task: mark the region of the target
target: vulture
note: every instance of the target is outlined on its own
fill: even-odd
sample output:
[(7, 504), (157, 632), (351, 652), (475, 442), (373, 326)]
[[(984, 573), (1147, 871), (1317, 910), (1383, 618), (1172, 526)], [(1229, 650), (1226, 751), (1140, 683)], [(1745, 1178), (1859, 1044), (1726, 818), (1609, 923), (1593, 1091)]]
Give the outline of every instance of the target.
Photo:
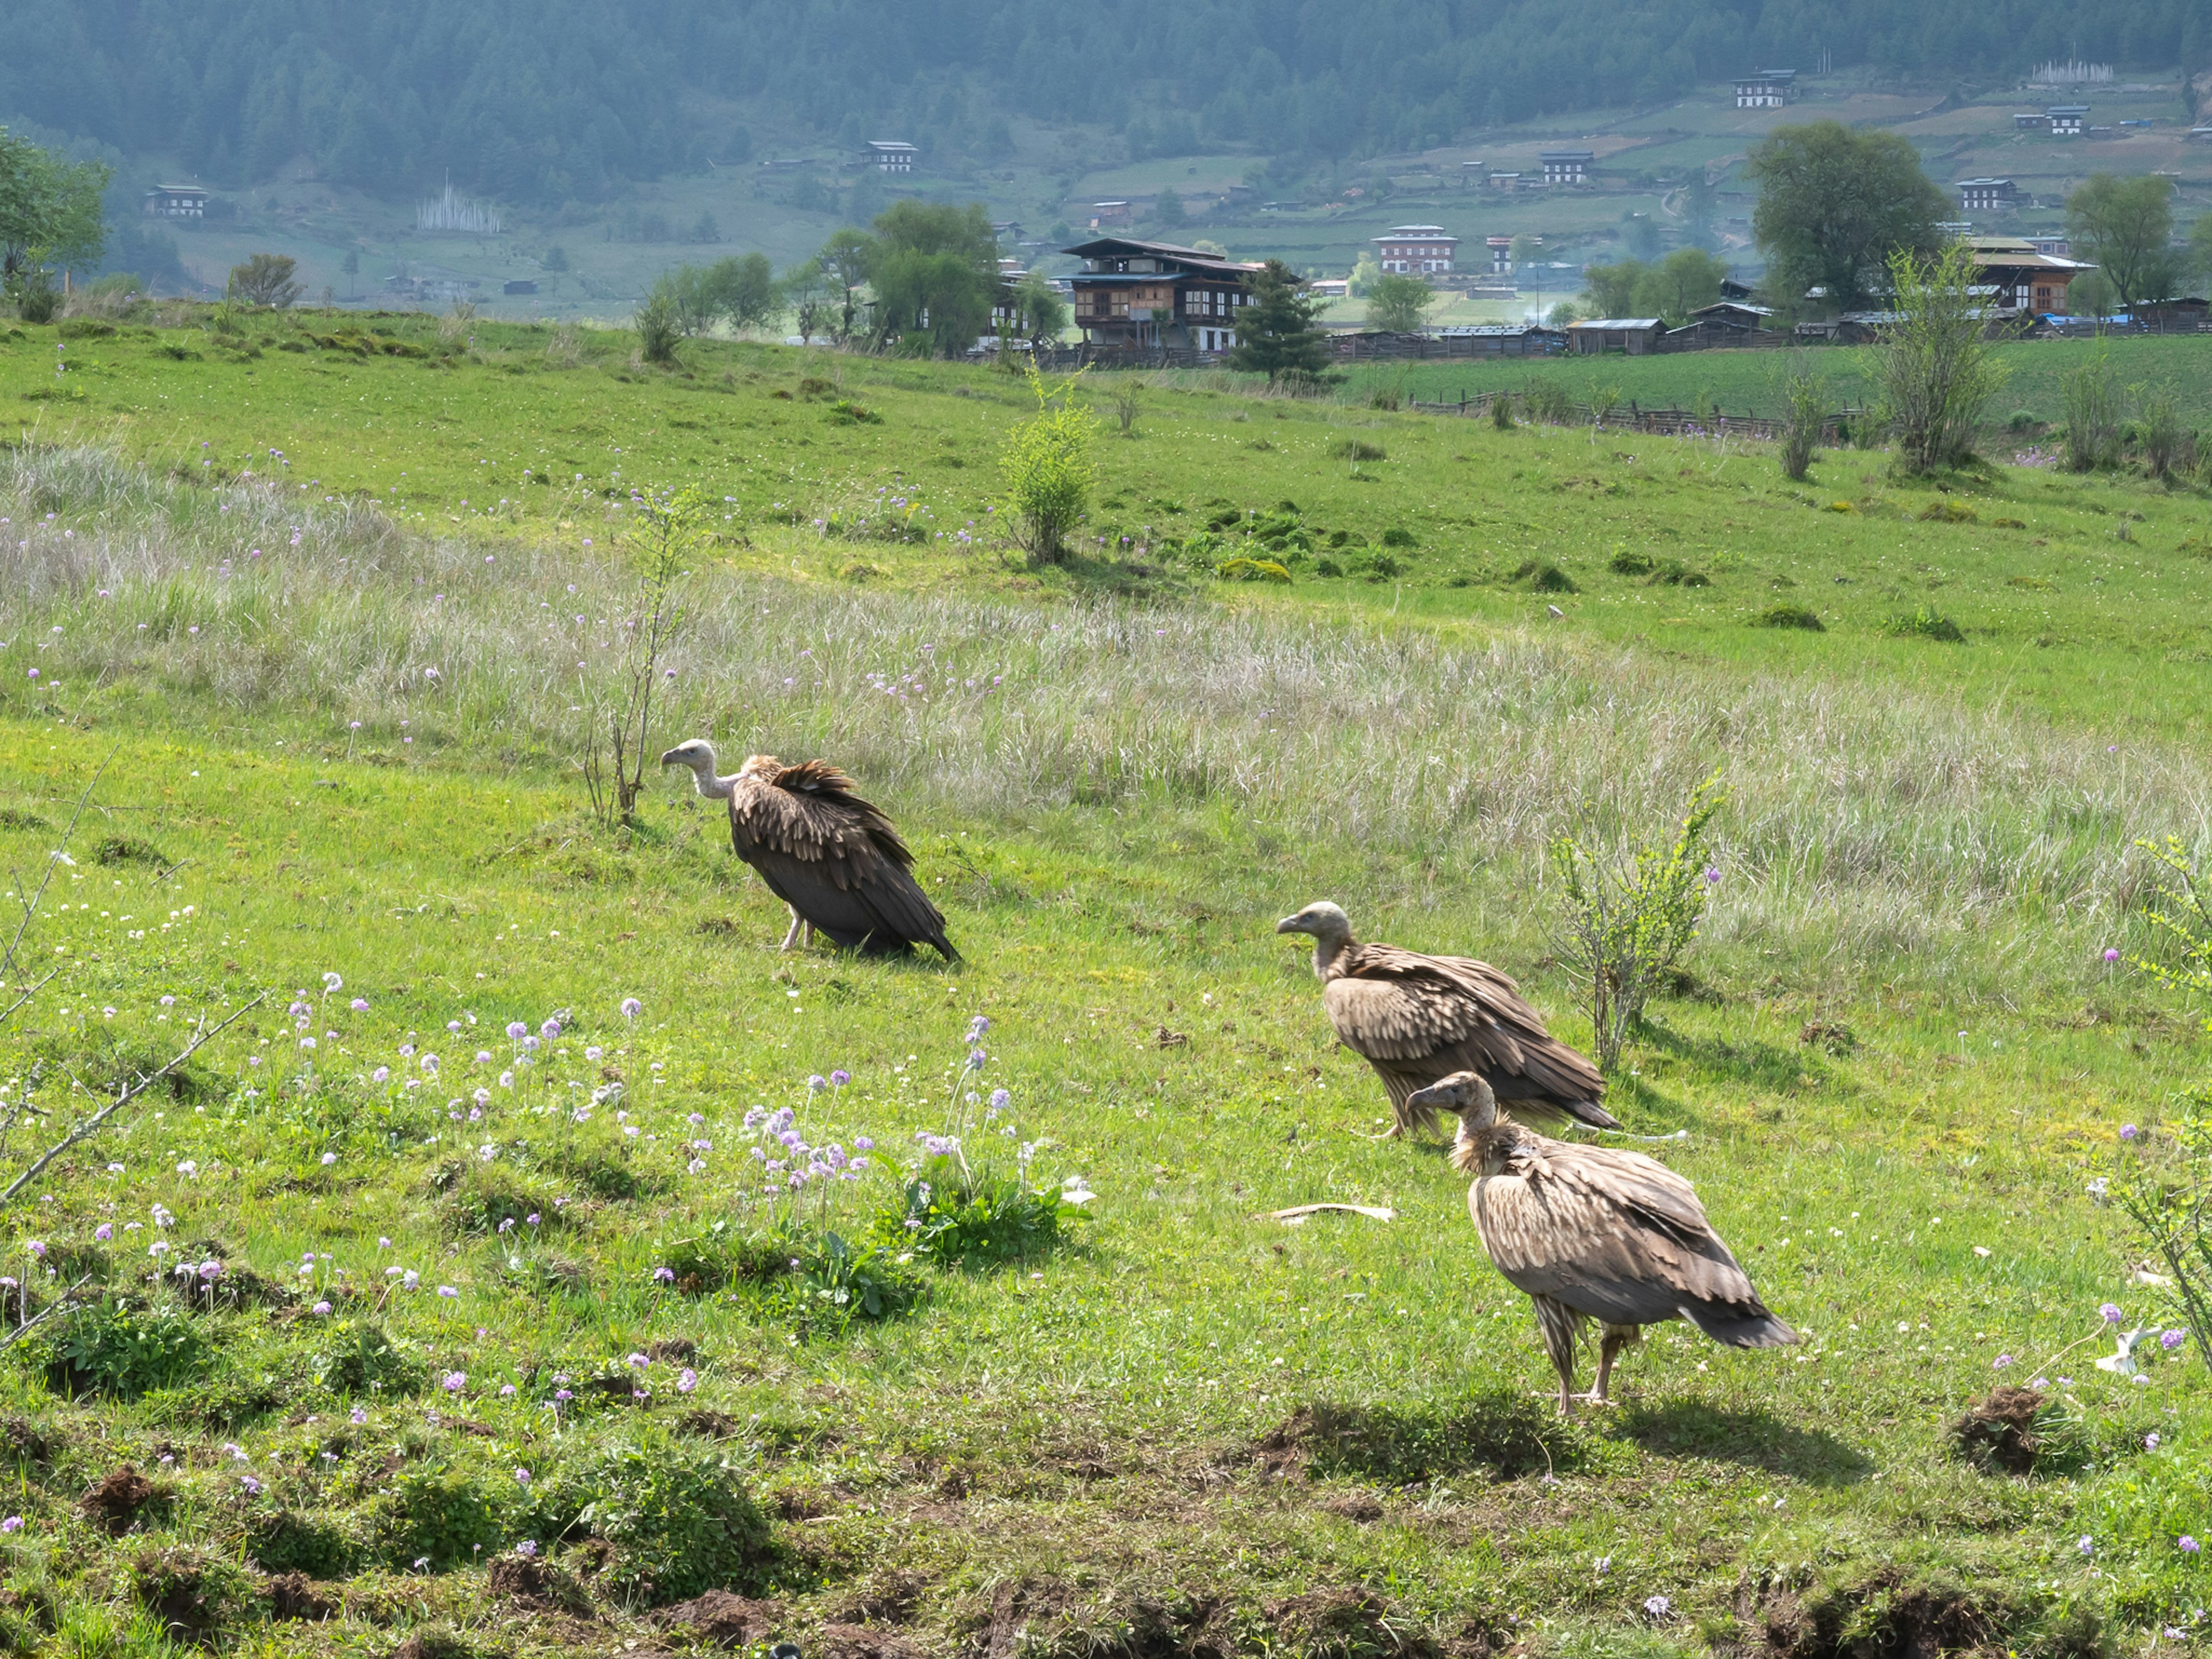
[(854, 781), (820, 759), (787, 767), (773, 756), (752, 756), (732, 777), (717, 777), (715, 749), (696, 738), (663, 752), (660, 763), (690, 768), (701, 796), (727, 800), (733, 849), (789, 907), (793, 922), (781, 948), (788, 951), (805, 928), (809, 941), (817, 930), (842, 946), (878, 954), (903, 953), (917, 944), (931, 945), (949, 962), (961, 960), (945, 935), (945, 920), (910, 874), (913, 856), (884, 813), (854, 793)]
[(1602, 1337), (1590, 1402), (1606, 1403), (1610, 1370), (1621, 1347), (1641, 1340), (1641, 1327), (1682, 1316), (1719, 1343), (1735, 1347), (1773, 1347), (1798, 1342), (1799, 1334), (1763, 1305), (1750, 1281), (1711, 1225), (1690, 1182), (1651, 1158), (1629, 1151), (1549, 1139), (1500, 1117), (1493, 1091), (1480, 1074), (1464, 1070), (1415, 1092), (1416, 1104), (1460, 1115), (1453, 1163), (1477, 1175), (1468, 1194), (1469, 1210), (1486, 1252), (1504, 1279), (1531, 1297), (1545, 1347), (1559, 1376), (1559, 1412), (1571, 1415), (1577, 1332), (1587, 1319), (1601, 1322)]
[(1323, 984), (1322, 1005), (1341, 1042), (1369, 1061), (1388, 1090), (1395, 1118), (1384, 1138), (1437, 1127), (1435, 1111), (1413, 1103), (1415, 1091), (1462, 1069), (1479, 1073), (1490, 1085), (1504, 1111), (1516, 1118), (1553, 1127), (1571, 1119), (1594, 1128), (1619, 1129), (1620, 1124), (1599, 1103), (1606, 1082), (1587, 1058), (1548, 1035), (1540, 1015), (1519, 995), (1516, 981), (1486, 963), (1462, 957), (1426, 956), (1388, 945), (1356, 943), (1346, 913), (1335, 904), (1320, 901), (1278, 923), (1276, 932), (1313, 936), (1315, 973)]

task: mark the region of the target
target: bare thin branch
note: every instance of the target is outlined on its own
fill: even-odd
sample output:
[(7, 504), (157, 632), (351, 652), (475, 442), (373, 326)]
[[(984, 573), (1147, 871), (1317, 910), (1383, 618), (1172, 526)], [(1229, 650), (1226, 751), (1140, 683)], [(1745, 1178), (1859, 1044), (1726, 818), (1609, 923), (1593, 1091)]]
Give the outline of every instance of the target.
[(76, 1295), (90, 1279), (91, 1274), (88, 1273), (71, 1285), (44, 1309), (0, 1337), (0, 1350), (11, 1345), (46, 1320), (73, 1304)]
[(270, 994), (264, 990), (213, 1028), (206, 1027), (204, 1018), (188, 1044), (163, 1066), (125, 1087), (112, 1101), (81, 1123), (42, 1154), (0, 1194), (0, 1207), (9, 1204), (58, 1156), (96, 1133), (116, 1111), (182, 1065), (199, 1048), (263, 1002)]
[(24, 989), (15, 1000), (0, 1012), (0, 1024), (3, 1024), (10, 1017), (58, 973), (59, 969), (54, 969)]

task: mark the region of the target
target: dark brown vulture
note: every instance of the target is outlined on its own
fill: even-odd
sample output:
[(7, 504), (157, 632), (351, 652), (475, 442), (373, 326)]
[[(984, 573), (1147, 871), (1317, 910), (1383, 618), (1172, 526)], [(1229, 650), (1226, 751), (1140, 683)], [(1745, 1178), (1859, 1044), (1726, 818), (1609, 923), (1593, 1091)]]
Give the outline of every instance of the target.
[(1571, 1414), (1576, 1335), (1585, 1320), (1597, 1320), (1604, 1328), (1591, 1402), (1605, 1403), (1610, 1370), (1621, 1346), (1641, 1340), (1641, 1327), (1682, 1316), (1719, 1343), (1735, 1347), (1773, 1347), (1797, 1342), (1798, 1334), (1764, 1306), (1747, 1276), (1711, 1226), (1689, 1182), (1644, 1155), (1623, 1150), (1553, 1140), (1498, 1117), (1498, 1104), (1489, 1085), (1474, 1072), (1462, 1072), (1416, 1092), (1413, 1104), (1459, 1114), (1454, 1164), (1478, 1175), (1468, 1193), (1469, 1210), (1486, 1251), (1503, 1277), (1531, 1297), (1544, 1343), (1560, 1379), (1559, 1412)]
[(1522, 1120), (1553, 1127), (1571, 1118), (1591, 1127), (1617, 1129), (1621, 1126), (1599, 1103), (1607, 1085), (1585, 1057), (1552, 1037), (1510, 978), (1487, 963), (1470, 958), (1425, 956), (1388, 945), (1356, 943), (1344, 910), (1322, 901), (1278, 923), (1277, 933), (1313, 936), (1315, 975), (1323, 982), (1323, 1006), (1342, 1044), (1368, 1060), (1389, 1091), (1395, 1121), (1386, 1137), (1437, 1128), (1436, 1113), (1412, 1104), (1413, 1091), (1458, 1071), (1473, 1070), (1487, 1080), (1504, 1111)]
[(715, 750), (704, 740), (690, 740), (663, 753), (660, 763), (690, 767), (702, 796), (727, 800), (733, 849), (790, 908), (793, 925), (781, 948), (788, 950), (805, 927), (809, 939), (817, 930), (842, 946), (876, 954), (901, 954), (918, 944), (932, 945), (948, 962), (961, 960), (945, 936), (945, 920), (910, 874), (913, 856), (884, 813), (854, 793), (854, 781), (836, 768), (817, 759), (787, 768), (770, 756), (751, 756), (732, 778), (717, 777)]

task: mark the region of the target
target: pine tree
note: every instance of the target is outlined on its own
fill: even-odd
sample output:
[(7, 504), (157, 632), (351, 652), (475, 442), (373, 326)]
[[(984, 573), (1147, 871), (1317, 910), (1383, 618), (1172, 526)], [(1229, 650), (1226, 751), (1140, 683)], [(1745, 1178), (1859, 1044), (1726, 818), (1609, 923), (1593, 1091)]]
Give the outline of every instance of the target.
[(1236, 314), (1237, 343), (1228, 358), (1231, 368), (1267, 374), (1272, 384), (1289, 373), (1317, 378), (1331, 362), (1325, 337), (1313, 320), (1322, 308), (1322, 301), (1302, 292), (1303, 282), (1284, 262), (1272, 258), (1246, 281), (1251, 301)]

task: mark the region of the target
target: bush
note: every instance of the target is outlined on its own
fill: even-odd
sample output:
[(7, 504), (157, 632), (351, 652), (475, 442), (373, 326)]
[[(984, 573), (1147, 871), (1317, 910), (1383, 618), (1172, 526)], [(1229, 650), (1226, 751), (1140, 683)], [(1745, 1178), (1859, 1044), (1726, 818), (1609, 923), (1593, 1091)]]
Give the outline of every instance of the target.
[(1089, 452), (1097, 422), (1093, 412), (1068, 396), (1068, 383), (1054, 391), (1032, 365), (1028, 369), (1029, 384), (1038, 402), (1038, 414), (1010, 430), (1000, 459), (1015, 538), (1035, 562), (1053, 562), (1061, 557), (1064, 540), (1087, 507), (1094, 475)]
[(1795, 354), (1783, 386), (1785, 420), (1780, 457), (1784, 476), (1794, 481), (1803, 481), (1820, 444), (1824, 423), (1826, 393), (1824, 380), (1814, 370), (1808, 356), (1802, 350)]
[(1531, 380), (1523, 396), (1527, 407), (1535, 419), (1548, 424), (1564, 424), (1570, 416), (1572, 406), (1567, 388), (1561, 383), (1548, 380)]
[(823, 1326), (836, 1333), (857, 1320), (881, 1320), (903, 1316), (920, 1304), (926, 1286), (893, 1250), (896, 1246), (871, 1242), (855, 1249), (836, 1233), (826, 1232), (777, 1265), (781, 1271), (774, 1284), (773, 1303), (805, 1327)]
[(40, 325), (52, 321), (63, 298), (50, 273), (42, 266), (33, 264), (19, 272), (11, 283), (10, 295), (23, 321)]
[(634, 325), (638, 335), (641, 356), (648, 362), (673, 367), (678, 362), (677, 349), (684, 332), (679, 306), (664, 278), (634, 313)]
[(2100, 339), (2094, 355), (2079, 367), (2062, 374), (2060, 386), (2065, 424), (2064, 441), (2065, 464), (2070, 471), (2087, 471), (2112, 464), (2117, 458), (2119, 446), (2120, 393), (2111, 368), (2107, 348)]
[(297, 263), (292, 257), (264, 253), (253, 253), (246, 263), (233, 267), (229, 274), (227, 297), (236, 304), (280, 310), (289, 308), (305, 291), (305, 285), (294, 279)]
[(1418, 544), (1411, 532), (1401, 527), (1393, 526), (1385, 530), (1381, 538), (1382, 546), (1392, 548), (1414, 548)]
[(319, 1383), (333, 1393), (350, 1396), (373, 1393), (404, 1397), (419, 1393), (427, 1381), (427, 1368), (422, 1361), (409, 1357), (378, 1323), (367, 1318), (340, 1321), (327, 1331), (325, 1345), (314, 1358), (314, 1376)]
[(1650, 574), (1656, 567), (1650, 556), (1623, 548), (1617, 549), (1608, 562), (1608, 569), (1617, 574), (1632, 576)]
[[(434, 1207), (446, 1231), (457, 1235), (496, 1236), (504, 1223), (511, 1223), (510, 1231), (544, 1230), (566, 1224), (565, 1210), (552, 1200), (559, 1194), (550, 1186), (532, 1179), (507, 1162), (454, 1161), (441, 1166), (429, 1178)], [(528, 1218), (535, 1214), (539, 1218), (534, 1229)]]
[(1223, 580), (1237, 581), (1264, 581), (1287, 584), (1292, 580), (1287, 568), (1281, 563), (1270, 560), (1258, 560), (1240, 556), (1227, 560), (1217, 566), (1216, 574)]
[(1886, 630), (1896, 636), (1916, 636), (1948, 642), (1963, 642), (1966, 636), (1955, 621), (1934, 611), (1923, 603), (1912, 615), (1893, 617)]
[(1899, 319), (1876, 349), (1884, 409), (1897, 440), (1899, 465), (1916, 473), (1960, 464), (1972, 457), (1975, 429), (1984, 407), (2005, 382), (2008, 372), (1984, 337), (1982, 303), (1972, 292), (1978, 276), (1972, 252), (1961, 244), (1926, 259), (1911, 250), (1899, 250), (1889, 260), (1889, 272)]
[(300, 1571), (318, 1578), (337, 1577), (351, 1571), (357, 1554), (355, 1540), (329, 1518), (288, 1509), (255, 1510), (246, 1520), (244, 1540), (253, 1561), (265, 1572)]
[(1031, 1187), (1018, 1178), (969, 1173), (947, 1156), (928, 1160), (905, 1187), (901, 1202), (878, 1214), (878, 1234), (890, 1243), (905, 1243), (912, 1250), (945, 1266), (987, 1266), (1046, 1252), (1058, 1244), (1064, 1224), (1085, 1216), (1080, 1207), (1066, 1203), (1058, 1190), (1049, 1186)]
[(1751, 617), (1751, 625), (1764, 628), (1793, 629), (1817, 632), (1825, 632), (1825, 625), (1816, 613), (1803, 606), (1780, 603)]
[(771, 1553), (770, 1527), (734, 1468), (713, 1453), (676, 1443), (617, 1443), (599, 1449), (548, 1483), (538, 1517), (541, 1538), (582, 1528), (615, 1547), (601, 1580), (624, 1601), (657, 1606), (683, 1601), (712, 1589), (745, 1584)]
[(1578, 592), (1577, 586), (1565, 572), (1554, 563), (1548, 562), (1528, 561), (1511, 572), (1510, 580), (1526, 582), (1536, 592), (1570, 593)]
[(405, 1571), (420, 1559), (440, 1571), (471, 1561), (478, 1547), (493, 1548), (501, 1541), (502, 1528), (498, 1506), (474, 1474), (441, 1460), (406, 1465), (379, 1498), (371, 1516), (378, 1554), (393, 1569)]
[(1387, 460), (1387, 453), (1382, 446), (1359, 439), (1347, 438), (1338, 442), (1332, 452), (1338, 457), (1355, 463)]
[(1500, 392), (1492, 394), (1489, 408), (1492, 422), (1494, 428), (1500, 430), (1512, 430), (1516, 424), (1514, 417), (1510, 394)]
[(58, 1317), (52, 1334), (29, 1340), (34, 1358), (43, 1362), (51, 1384), (70, 1395), (95, 1394), (121, 1400), (135, 1400), (154, 1390), (178, 1387), (203, 1378), (213, 1364), (216, 1346), (203, 1323), (177, 1308), (149, 1309), (131, 1300), (102, 1299)]
[(1694, 789), (1678, 833), (1668, 846), (1643, 846), (1626, 863), (1597, 855), (1574, 836), (1561, 836), (1553, 843), (1553, 859), (1562, 880), (1565, 914), (1557, 930), (1559, 957), (1572, 971), (1594, 1029), (1599, 1067), (1611, 1076), (1630, 1030), (1640, 1021), (1643, 1008), (1695, 936), (1710, 889), (1705, 850), (1705, 833), (1728, 798), (1717, 773)]
[(1927, 505), (1916, 515), (1919, 521), (1935, 523), (1972, 523), (1978, 521), (1978, 514), (1971, 505), (1945, 497), (1940, 497)]

